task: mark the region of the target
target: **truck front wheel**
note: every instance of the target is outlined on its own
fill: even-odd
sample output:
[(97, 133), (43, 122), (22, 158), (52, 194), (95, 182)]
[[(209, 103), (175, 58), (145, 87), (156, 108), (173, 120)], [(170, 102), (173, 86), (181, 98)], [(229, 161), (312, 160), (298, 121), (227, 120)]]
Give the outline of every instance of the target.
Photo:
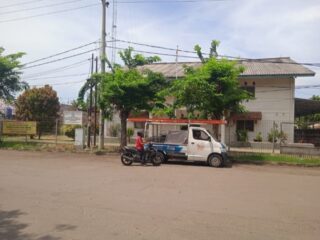
[(214, 167), (221, 167), (223, 163), (222, 157), (220, 155), (214, 154), (210, 156), (208, 160), (208, 162), (209, 166)]

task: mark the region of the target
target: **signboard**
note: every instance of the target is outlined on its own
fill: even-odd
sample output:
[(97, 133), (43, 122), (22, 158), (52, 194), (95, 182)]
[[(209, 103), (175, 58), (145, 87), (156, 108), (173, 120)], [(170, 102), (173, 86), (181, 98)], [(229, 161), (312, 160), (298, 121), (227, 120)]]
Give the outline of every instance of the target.
[(3, 134), (14, 135), (36, 135), (36, 131), (37, 123), (33, 121), (3, 121)]
[(63, 112), (64, 120), (64, 124), (69, 125), (82, 125), (83, 121), (83, 112), (79, 111), (65, 111)]

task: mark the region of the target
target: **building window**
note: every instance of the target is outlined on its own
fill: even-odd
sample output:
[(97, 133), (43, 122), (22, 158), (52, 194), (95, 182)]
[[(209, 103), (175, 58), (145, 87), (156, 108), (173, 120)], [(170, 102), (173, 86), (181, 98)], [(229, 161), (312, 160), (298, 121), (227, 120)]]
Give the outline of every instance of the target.
[(254, 131), (254, 121), (252, 120), (237, 120), (236, 129), (239, 130)]

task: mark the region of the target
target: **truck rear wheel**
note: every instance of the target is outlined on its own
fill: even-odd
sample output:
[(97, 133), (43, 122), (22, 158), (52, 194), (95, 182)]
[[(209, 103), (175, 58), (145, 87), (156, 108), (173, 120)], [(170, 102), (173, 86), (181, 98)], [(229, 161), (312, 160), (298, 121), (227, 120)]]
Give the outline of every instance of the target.
[(223, 163), (222, 157), (220, 155), (214, 154), (210, 156), (208, 160), (208, 162), (209, 166), (214, 167), (221, 167)]
[(160, 159), (161, 157), (161, 162), (164, 163), (168, 162), (167, 161), (167, 158), (164, 153), (160, 152), (157, 152), (157, 154), (159, 157)]

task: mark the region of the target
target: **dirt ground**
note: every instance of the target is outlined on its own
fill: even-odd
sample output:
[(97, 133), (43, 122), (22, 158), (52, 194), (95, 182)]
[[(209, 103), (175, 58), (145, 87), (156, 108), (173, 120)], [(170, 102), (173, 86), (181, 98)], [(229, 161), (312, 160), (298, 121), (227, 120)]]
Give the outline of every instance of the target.
[(195, 164), (168, 164), (157, 167), (145, 167), (137, 165), (129, 167), (122, 166), (118, 156), (99, 156), (83, 154), (64, 153), (17, 152), (0, 150), (0, 240), (61, 240), (152, 239), (179, 239), (183, 240), (208, 239), (260, 239), (300, 239), (319, 239), (320, 233), (320, 168), (308, 168), (273, 166), (237, 165), (227, 168), (217, 169)]

